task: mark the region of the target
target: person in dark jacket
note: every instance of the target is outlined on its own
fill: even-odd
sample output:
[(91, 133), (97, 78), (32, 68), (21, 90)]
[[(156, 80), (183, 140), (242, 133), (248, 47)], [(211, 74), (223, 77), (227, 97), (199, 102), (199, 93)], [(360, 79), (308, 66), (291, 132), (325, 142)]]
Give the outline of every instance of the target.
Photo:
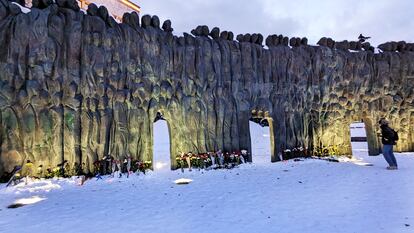
[(393, 147), (396, 143), (396, 140), (398, 140), (398, 138), (396, 138), (396, 132), (389, 126), (389, 122), (385, 119), (381, 119), (379, 122), (381, 130), (381, 135), (383, 147), (383, 154), (385, 159), (389, 165), (387, 168), (389, 170), (397, 170), (398, 168), (397, 162), (393, 152)]

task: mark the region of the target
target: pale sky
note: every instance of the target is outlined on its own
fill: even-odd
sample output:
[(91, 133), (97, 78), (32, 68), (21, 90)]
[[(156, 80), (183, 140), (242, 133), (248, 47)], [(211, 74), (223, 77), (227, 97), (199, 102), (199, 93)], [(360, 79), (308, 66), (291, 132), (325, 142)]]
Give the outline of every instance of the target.
[(171, 19), (175, 35), (180, 35), (184, 32), (189, 32), (198, 25), (207, 25), (211, 28), (217, 26), (222, 30), (233, 31), (235, 35), (242, 33), (262, 33), (265, 37), (270, 34), (282, 34), (288, 36), (307, 37), (310, 44), (315, 44), (323, 36), (332, 38), (337, 41), (344, 40), (356, 40), (359, 34), (373, 37), (370, 41), (375, 46), (381, 43), (392, 40), (396, 41), (403, 40), (410, 42), (414, 42), (414, 0), (293, 0), (182, 0), (132, 0), (142, 7), (142, 14), (158, 15), (162, 21)]

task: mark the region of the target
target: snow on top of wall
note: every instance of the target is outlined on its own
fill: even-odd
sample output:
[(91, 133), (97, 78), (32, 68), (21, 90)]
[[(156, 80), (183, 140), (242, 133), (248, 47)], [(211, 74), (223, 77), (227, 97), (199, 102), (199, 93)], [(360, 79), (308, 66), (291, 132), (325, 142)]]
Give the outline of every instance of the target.
[(22, 12), (26, 14), (27, 13), (31, 12), (32, 11), (28, 8), (24, 7), (19, 4), (15, 2), (12, 2), (12, 4), (14, 4), (18, 6), (21, 10)]

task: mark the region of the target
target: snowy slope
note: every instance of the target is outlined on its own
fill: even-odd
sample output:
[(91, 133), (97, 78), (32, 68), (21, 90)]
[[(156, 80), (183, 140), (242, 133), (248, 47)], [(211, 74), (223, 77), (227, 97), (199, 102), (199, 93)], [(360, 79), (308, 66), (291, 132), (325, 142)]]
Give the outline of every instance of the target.
[[(198, 171), (181, 173), (177, 172), (152, 173), (148, 175), (117, 179), (106, 177), (102, 180), (89, 180), (82, 186), (76, 185), (75, 181), (69, 179), (38, 182), (6, 189), (2, 184), (0, 192), (0, 232), (168, 232), (172, 233), (199, 232), (262, 232), (414, 232), (414, 154), (400, 154), (397, 158), (400, 164), (400, 171), (387, 171), (382, 157), (368, 158), (375, 166), (361, 166), (351, 163), (333, 163), (317, 160), (310, 160), (298, 162), (291, 161), (273, 164), (266, 163), (245, 165), (232, 170)], [(16, 199), (33, 197), (44, 198), (41, 202), (15, 209), (7, 209)], [(172, 182), (179, 178), (188, 178), (194, 181), (187, 185), (177, 185)]]

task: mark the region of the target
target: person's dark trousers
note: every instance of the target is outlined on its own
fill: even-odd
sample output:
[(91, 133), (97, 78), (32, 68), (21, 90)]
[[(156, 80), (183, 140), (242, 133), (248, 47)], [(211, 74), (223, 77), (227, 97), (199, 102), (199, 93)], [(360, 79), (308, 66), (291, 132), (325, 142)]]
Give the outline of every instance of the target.
[(393, 145), (383, 145), (383, 154), (386, 161), (388, 162), (389, 166), (393, 166), (397, 167), (397, 162), (393, 152)]

